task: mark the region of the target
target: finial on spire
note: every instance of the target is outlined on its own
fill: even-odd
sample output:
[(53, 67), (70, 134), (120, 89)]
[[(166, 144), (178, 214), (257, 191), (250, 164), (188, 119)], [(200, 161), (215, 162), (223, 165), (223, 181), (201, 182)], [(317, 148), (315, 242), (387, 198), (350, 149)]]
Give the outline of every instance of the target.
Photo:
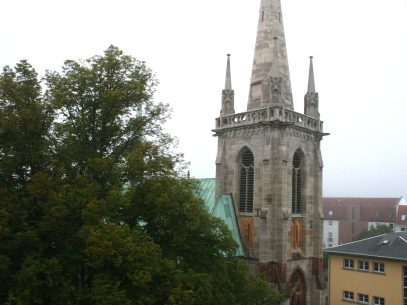
[(228, 90), (232, 90), (231, 77), (230, 60), (230, 54), (227, 54), (227, 67), (226, 71), (225, 88), (223, 89)]
[(313, 68), (313, 56), (310, 56), (309, 76), (308, 81), (308, 93), (312, 93), (316, 92), (315, 89), (314, 73)]

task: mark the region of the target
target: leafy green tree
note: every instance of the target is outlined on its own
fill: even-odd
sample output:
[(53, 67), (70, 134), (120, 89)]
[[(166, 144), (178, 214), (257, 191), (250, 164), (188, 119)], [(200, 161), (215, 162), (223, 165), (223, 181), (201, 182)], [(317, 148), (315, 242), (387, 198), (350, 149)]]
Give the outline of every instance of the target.
[(137, 221), (144, 223), (143, 230), (152, 238), (155, 243), (159, 244), (165, 256), (177, 261), (184, 268), (191, 268), (198, 272), (216, 268), (216, 259), (234, 255), (236, 246), (225, 224), (221, 221), (207, 214), (200, 199), (191, 191), (196, 186), (192, 180), (167, 177), (161, 177), (156, 179), (146, 180), (135, 186), (133, 195), (134, 213), (127, 213), (131, 215), (138, 215)]
[(225, 224), (206, 213), (202, 202), (195, 194), (196, 183), (184, 176), (182, 156), (172, 152), (174, 140), (162, 130), (162, 125), (169, 117), (168, 107), (152, 100), (157, 80), (144, 63), (124, 54), (112, 45), (103, 54), (84, 61), (66, 61), (61, 72), (48, 72), (41, 83), (33, 67), (23, 60), (15, 68), (5, 67), (0, 77), (0, 302), (8, 305), (21, 304), (91, 304), (190, 305), (270, 305), (279, 304), (281, 296), (264, 281), (249, 272), (245, 264), (233, 256), (237, 247)]
[(50, 130), (53, 119), (53, 112), (43, 99), (41, 85), (36, 72), (26, 61), (21, 61), (13, 68), (6, 66), (0, 75), (0, 240), (0, 259), (1, 263), (0, 278), (1, 285), (0, 290), (0, 299), (4, 301), (4, 297), (11, 287), (15, 286), (17, 278), (13, 277), (24, 264), (24, 263), (40, 246), (38, 235), (34, 227), (42, 216), (44, 212), (40, 198), (32, 194), (29, 184), (45, 174), (50, 164), (49, 153), (49, 142)]
[[(55, 124), (56, 136), (58, 140), (56, 148), (63, 163), (64, 175), (75, 177), (79, 175), (85, 175), (96, 181), (105, 189), (114, 182), (123, 183), (132, 179), (140, 179), (144, 175), (163, 174), (174, 174), (173, 167), (176, 156), (170, 154), (168, 149), (173, 140), (162, 132), (162, 124), (168, 117), (168, 110), (166, 105), (153, 102), (152, 97), (155, 89), (156, 81), (151, 71), (146, 67), (144, 63), (122, 53), (118, 48), (111, 46), (106, 51), (104, 56), (95, 56), (84, 62), (66, 61), (62, 73), (48, 73), (46, 77), (47, 85), (47, 100), (57, 109), (61, 122)], [(131, 160), (144, 168), (139, 168), (141, 177), (129, 176), (129, 159), (131, 152), (136, 160)], [(139, 153), (134, 155), (136, 149)]]
[(376, 236), (393, 232), (392, 228), (389, 226), (385, 224), (380, 224), (375, 226), (371, 225), (369, 229), (365, 230), (356, 237), (353, 239), (356, 240), (354, 241)]
[(47, 156), (49, 143), (48, 139), (50, 127), (53, 119), (51, 108), (44, 102), (41, 91), (41, 85), (37, 78), (37, 74), (27, 61), (22, 61), (13, 69), (8, 66), (4, 67), (0, 77), (0, 151), (1, 155), (0, 164), (0, 178), (1, 186), (11, 186), (17, 189), (23, 188), (32, 177), (47, 166)]

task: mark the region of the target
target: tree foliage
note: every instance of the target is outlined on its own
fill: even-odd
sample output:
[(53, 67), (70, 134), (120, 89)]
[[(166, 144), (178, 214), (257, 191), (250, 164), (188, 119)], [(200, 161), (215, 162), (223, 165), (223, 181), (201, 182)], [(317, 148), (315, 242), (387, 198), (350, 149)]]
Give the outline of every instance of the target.
[(365, 230), (358, 235), (354, 240), (360, 240), (376, 236), (393, 232), (392, 228), (389, 226), (385, 224), (379, 224), (375, 226), (371, 225), (370, 228)]
[(172, 152), (173, 139), (163, 131), (162, 124), (170, 117), (167, 105), (154, 102), (153, 95), (157, 82), (153, 74), (144, 63), (124, 54), (112, 45), (103, 54), (84, 61), (66, 61), (60, 72), (48, 72), (42, 81), (27, 61), (21, 61), (13, 68), (6, 66), (0, 75), (0, 303), (9, 305), (26, 304), (92, 304), (189, 305), (278, 304), (282, 298), (266, 282), (250, 273), (244, 263), (233, 256), (236, 246), (225, 224), (209, 215), (196, 195), (194, 181), (185, 177), (179, 168), (183, 165), (181, 156)]

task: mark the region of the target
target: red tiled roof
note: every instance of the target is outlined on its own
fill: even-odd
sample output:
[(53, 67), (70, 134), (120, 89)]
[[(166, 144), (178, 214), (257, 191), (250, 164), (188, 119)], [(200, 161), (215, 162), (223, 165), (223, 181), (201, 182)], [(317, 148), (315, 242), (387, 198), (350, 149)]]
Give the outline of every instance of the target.
[(323, 200), (323, 211), (325, 219), (340, 220), (353, 219), (376, 222), (394, 222), (395, 219), (396, 207), (400, 200), (400, 198), (350, 198), (326, 197)]
[[(403, 225), (407, 225), (407, 205), (399, 205), (397, 213), (396, 222), (396, 224)], [(404, 214), (404, 218), (403, 216)]]

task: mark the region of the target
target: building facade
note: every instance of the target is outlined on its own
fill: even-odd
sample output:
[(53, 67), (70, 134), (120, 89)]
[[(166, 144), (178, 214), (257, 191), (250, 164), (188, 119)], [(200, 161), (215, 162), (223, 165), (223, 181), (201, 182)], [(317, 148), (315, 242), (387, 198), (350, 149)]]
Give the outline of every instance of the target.
[(395, 231), (407, 231), (407, 203), (405, 199), (403, 199), (401, 203), (397, 207), (396, 217), (395, 224)]
[(324, 248), (328, 248), (339, 245), (339, 223), (341, 223), (337, 220), (328, 219), (330, 220), (324, 220), (323, 225), (323, 246)]
[(372, 305), (394, 305), (396, 304), (407, 305), (407, 232), (395, 232), (331, 248), (326, 250), (328, 257), (328, 289), (329, 305), (343, 305), (353, 303)]
[(257, 34), (247, 111), (235, 113), (230, 67), (230, 58), (228, 54), (225, 86), (222, 95), (220, 116), (216, 120), (214, 132), (218, 139), (218, 148), (216, 160), (216, 182), (215, 199), (228, 194), (232, 197), (245, 250), (247, 260), (255, 271), (263, 273), (278, 288), (288, 296), (284, 304), (309, 305), (317, 305), (322, 303), (322, 250), (323, 228), (322, 197), (322, 171), (323, 165), (320, 147), (320, 143), (324, 135), (318, 107), (319, 101), (315, 87), (312, 56), (310, 61), (308, 89), (304, 99), (304, 114), (295, 111), (293, 107), (289, 70), (280, 0), (261, 0)]
[[(407, 207), (405, 197), (389, 198), (372, 198), (366, 197), (362, 198), (352, 197), (324, 197), (322, 201), (324, 217), (324, 233), (323, 244), (324, 248), (335, 246), (350, 242), (363, 232), (378, 225), (386, 225), (396, 231), (402, 229), (403, 207)], [(396, 217), (399, 213), (400, 217)], [(407, 228), (407, 220), (405, 223)]]

